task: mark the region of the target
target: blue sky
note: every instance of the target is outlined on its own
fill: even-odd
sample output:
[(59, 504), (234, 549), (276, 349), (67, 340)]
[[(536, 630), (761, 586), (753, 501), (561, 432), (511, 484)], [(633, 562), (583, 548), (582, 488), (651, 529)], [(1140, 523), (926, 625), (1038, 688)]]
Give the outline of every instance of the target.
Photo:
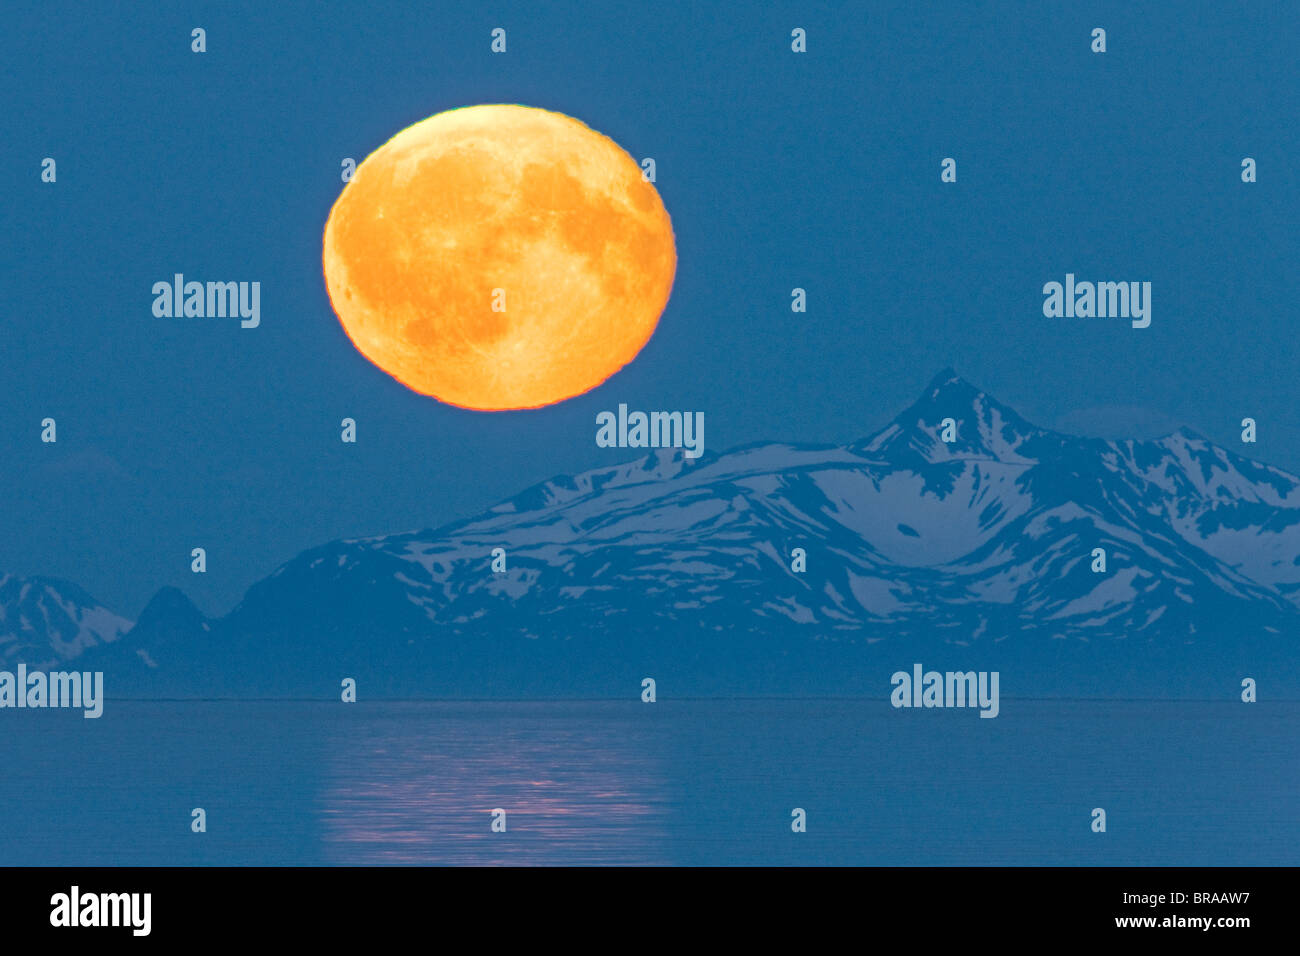
[[(1298, 83), (1296, 5), (1063, 4), (615, 5), (593, 11), (559, 4), (220, 4), (55, 11), (32, 3), (8, 13), (0, 48), (7, 96), (0, 127), (7, 192), (1, 217), (4, 383), (0, 393), (0, 493), (10, 504), (0, 532), (0, 570), (66, 577), (130, 616), (162, 585), (180, 585), (208, 613), (225, 613), (251, 583), (306, 547), (332, 539), (438, 525), (477, 511), (540, 479), (624, 460), (631, 453), (594, 444), (596, 412), (628, 407), (704, 411), (710, 451), (762, 439), (846, 443), (882, 427), (947, 364), (1039, 424), (1086, 432), (1152, 434), (1183, 423), (1238, 451), (1241, 417), (1260, 421), (1254, 456), (1300, 473), (1300, 383), (1296, 375)], [(545, 410), (489, 415), (450, 407), (407, 391), (357, 354), (330, 310), (320, 271), (320, 233), (338, 190), (341, 158), (362, 158), (408, 124), (450, 107), (510, 101), (564, 111), (612, 137), (636, 157), (652, 156), (678, 241), (678, 279), (657, 333), (635, 362), (594, 392)], [(262, 325), (152, 317), (150, 286), (178, 271), (195, 278), (262, 282)], [(1152, 282), (1152, 324), (1043, 318), (1041, 286), (1069, 272), (1085, 279)], [(207, 548), (208, 574), (190, 574), (189, 550)], [(489, 53), (489, 31), (507, 28), (508, 54)], [(343, 416), (358, 420), (357, 445), (338, 441)], [(58, 445), (39, 442), (40, 420), (58, 420)], [(790, 313), (790, 289), (808, 289), (808, 313)], [(940, 160), (957, 158), (958, 183), (940, 183)], [(192, 27), (207, 29), (208, 53), (190, 53)], [(790, 53), (790, 29), (807, 30), (808, 53)], [(40, 182), (42, 157), (58, 160), (57, 184)], [(1242, 157), (1257, 159), (1259, 182), (1241, 183)], [(1090, 30), (1107, 29), (1108, 52), (1090, 52)]]

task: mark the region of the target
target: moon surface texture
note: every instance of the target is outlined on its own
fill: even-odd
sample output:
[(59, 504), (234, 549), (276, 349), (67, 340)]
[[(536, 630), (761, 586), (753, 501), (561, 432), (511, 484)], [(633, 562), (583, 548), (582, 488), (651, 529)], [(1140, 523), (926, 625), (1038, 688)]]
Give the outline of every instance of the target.
[(633, 359), (649, 339), (669, 298), (677, 264), (671, 221), (654, 186), (644, 178), (637, 162), (609, 138), (564, 114), (516, 105), (482, 105), (441, 112), (400, 132), (362, 162), (332, 208), (323, 235), (323, 268), (330, 301), (352, 343), (374, 364), (415, 391), (461, 407), (483, 410), (535, 409), (594, 389)]

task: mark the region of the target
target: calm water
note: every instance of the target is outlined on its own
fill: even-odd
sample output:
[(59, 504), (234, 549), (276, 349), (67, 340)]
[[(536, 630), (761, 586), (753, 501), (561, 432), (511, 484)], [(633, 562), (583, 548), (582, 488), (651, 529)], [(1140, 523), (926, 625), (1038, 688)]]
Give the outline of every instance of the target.
[[(998, 719), (979, 719), (974, 710), (896, 711), (881, 701), (439, 702), (108, 702), (101, 720), (83, 720), (78, 711), (0, 711), (0, 864), (759, 864), (1300, 864), (1300, 703), (1004, 701)], [(1090, 810), (1107, 809), (1108, 833), (1090, 832)], [(208, 833), (189, 832), (193, 807), (207, 810)], [(790, 832), (793, 807), (808, 811), (807, 833)], [(507, 810), (507, 833), (491, 833), (491, 809)]]

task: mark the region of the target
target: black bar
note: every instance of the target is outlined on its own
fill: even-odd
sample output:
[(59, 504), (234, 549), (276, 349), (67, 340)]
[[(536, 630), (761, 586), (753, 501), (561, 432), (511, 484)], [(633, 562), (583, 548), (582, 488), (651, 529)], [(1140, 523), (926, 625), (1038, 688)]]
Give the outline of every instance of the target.
[[(685, 944), (707, 928), (742, 938), (789, 931), (798, 934), (854, 933), (859, 939), (902, 929), (927, 948), (938, 941), (993, 942), (1129, 937), (1146, 943), (1201, 938), (1227, 944), (1279, 933), (1294, 925), (1294, 868), (1116, 868), (602, 869), (402, 868), (77, 868), (5, 869), (0, 921), (7, 943), (23, 939), (82, 942), (148, 939), (170, 942), (249, 942), (280, 937), (331, 944), (364, 942), (430, 932), (471, 945), (532, 933), (538, 943), (560, 928), (569, 941), (658, 940), (656, 948)], [(135, 933), (144, 927), (143, 907), (127, 909), (119, 897), (109, 900), (106, 922), (120, 905), (120, 926), (53, 926), (59, 893), (69, 898), (75, 885), (83, 917), (99, 911), (101, 894), (149, 894), (148, 935)], [(1152, 920), (1151, 925), (1118, 925), (1123, 920)], [(1211, 926), (1188, 925), (1208, 918)]]

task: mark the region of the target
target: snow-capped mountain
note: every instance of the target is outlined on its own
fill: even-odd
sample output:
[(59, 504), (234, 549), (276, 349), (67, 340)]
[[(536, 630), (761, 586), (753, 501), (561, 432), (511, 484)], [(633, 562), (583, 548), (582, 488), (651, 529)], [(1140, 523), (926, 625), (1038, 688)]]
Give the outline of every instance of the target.
[[(1245, 668), (1281, 667), (1293, 659), (1300, 609), (1300, 479), (1221, 449), (1185, 430), (1152, 442), (1076, 438), (1036, 427), (948, 370), (916, 402), (879, 433), (846, 447), (760, 444), (688, 461), (677, 451), (657, 450), (636, 461), (542, 483), (476, 517), (433, 530), (335, 542), (302, 553), (252, 588), (230, 616), (208, 623), (179, 594), (141, 622), (122, 648), (145, 651), (154, 680), (222, 684), (232, 672), (256, 673), (260, 691), (313, 688), (328, 695), (341, 677), (361, 675), (381, 693), (499, 695), (622, 693), (648, 675), (689, 693), (854, 692), (884, 686), (888, 673), (917, 659), (963, 669), (980, 661), (1025, 675), (1019, 692), (1129, 692), (1144, 686), (1143, 667), (1162, 668), (1164, 688), (1217, 688)], [(502, 548), (505, 571), (493, 571), (493, 550)]]
[(133, 626), (131, 622), (105, 607), (77, 586), (57, 579), (41, 577), (24, 578), (4, 573), (0, 577), (0, 668), (23, 660), (33, 667), (51, 666), (75, 658), (88, 649), (116, 641)]

